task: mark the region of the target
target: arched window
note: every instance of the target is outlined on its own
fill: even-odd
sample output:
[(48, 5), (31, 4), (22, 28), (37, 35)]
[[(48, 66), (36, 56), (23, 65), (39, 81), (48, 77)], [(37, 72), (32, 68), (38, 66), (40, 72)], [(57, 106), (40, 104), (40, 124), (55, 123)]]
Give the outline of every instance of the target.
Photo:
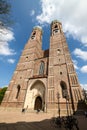
[(36, 32), (33, 32), (33, 36), (35, 36)]
[(16, 98), (17, 100), (20, 92), (20, 85), (18, 85), (17, 88), (17, 93)]
[(67, 88), (66, 85), (66, 83), (62, 81), (61, 80), (60, 84), (62, 91), (62, 96), (63, 98), (67, 98), (68, 94)]
[(31, 39), (34, 39), (36, 34), (36, 32), (34, 31), (31, 37)]
[(41, 62), (39, 72), (40, 75), (44, 74), (44, 70), (45, 64), (42, 60)]
[(54, 35), (56, 33), (58, 33), (58, 26), (56, 24), (53, 31)]

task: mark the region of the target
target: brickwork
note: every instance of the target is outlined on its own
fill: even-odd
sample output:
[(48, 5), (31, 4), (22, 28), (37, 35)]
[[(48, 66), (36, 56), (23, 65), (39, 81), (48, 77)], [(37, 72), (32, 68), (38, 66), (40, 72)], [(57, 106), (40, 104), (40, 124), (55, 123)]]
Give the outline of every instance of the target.
[[(58, 103), (59, 103), (61, 110), (66, 110), (66, 98), (68, 97), (67, 102), (68, 100), (68, 105), (70, 106), (71, 112), (73, 109), (73, 111), (77, 109), (77, 107), (78, 101), (82, 99), (82, 97), (81, 88), (79, 84), (77, 75), (74, 68), (73, 62), (72, 62), (66, 39), (62, 30), (62, 25), (61, 23), (57, 21), (53, 21), (51, 25), (50, 47), (50, 49), (48, 50), (42, 50), (42, 28), (38, 27), (33, 28), (31, 35), (26, 45), (25, 46), (14, 73), (7, 90), (2, 103), (1, 106), (8, 107), (18, 107), (22, 108), (23, 107), (34, 110), (35, 109), (41, 107), (41, 109), (47, 111), (54, 110), (58, 111)], [(67, 91), (67, 95), (63, 95), (66, 93)]]

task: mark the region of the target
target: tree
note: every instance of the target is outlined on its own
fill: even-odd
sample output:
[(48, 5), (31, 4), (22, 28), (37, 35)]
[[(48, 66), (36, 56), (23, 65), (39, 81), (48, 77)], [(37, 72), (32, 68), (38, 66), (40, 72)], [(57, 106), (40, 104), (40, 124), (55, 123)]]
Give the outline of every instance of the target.
[(2, 101), (5, 93), (7, 89), (7, 87), (5, 87), (1, 89), (0, 92), (0, 105)]
[(87, 105), (87, 90), (83, 89), (82, 93), (83, 91), (83, 94), (84, 100)]
[(6, 0), (0, 0), (0, 14), (8, 14), (10, 10), (10, 6), (11, 7), (7, 2)]
[(9, 0), (0, 0), (0, 27), (5, 26), (7, 26), (11, 21), (9, 17), (10, 17), (11, 6), (9, 2), (7, 1)]

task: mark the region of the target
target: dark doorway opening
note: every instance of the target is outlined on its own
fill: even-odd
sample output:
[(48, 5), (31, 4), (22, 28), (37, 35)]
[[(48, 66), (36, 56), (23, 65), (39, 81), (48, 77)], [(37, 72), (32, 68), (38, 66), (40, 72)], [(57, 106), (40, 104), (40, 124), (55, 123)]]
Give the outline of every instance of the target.
[(34, 111), (35, 110), (42, 110), (42, 100), (40, 96), (38, 96), (35, 101)]

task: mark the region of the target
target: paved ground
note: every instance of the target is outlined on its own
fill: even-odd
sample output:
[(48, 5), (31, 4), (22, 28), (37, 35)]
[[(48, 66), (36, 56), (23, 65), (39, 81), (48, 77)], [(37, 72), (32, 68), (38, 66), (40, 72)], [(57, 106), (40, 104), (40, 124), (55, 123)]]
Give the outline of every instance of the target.
[[(56, 115), (45, 113), (41, 113), (37, 114), (35, 113), (25, 113), (17, 112), (13, 112), (7, 111), (9, 112), (4, 111), (0, 111), (0, 130), (66, 130), (66, 129), (62, 127), (63, 128), (54, 127), (51, 122), (51, 118), (55, 116), (56, 116)], [(79, 124), (79, 130), (87, 130), (87, 118), (86, 118), (83, 116), (77, 116)], [(76, 128), (73, 129), (76, 130)]]

